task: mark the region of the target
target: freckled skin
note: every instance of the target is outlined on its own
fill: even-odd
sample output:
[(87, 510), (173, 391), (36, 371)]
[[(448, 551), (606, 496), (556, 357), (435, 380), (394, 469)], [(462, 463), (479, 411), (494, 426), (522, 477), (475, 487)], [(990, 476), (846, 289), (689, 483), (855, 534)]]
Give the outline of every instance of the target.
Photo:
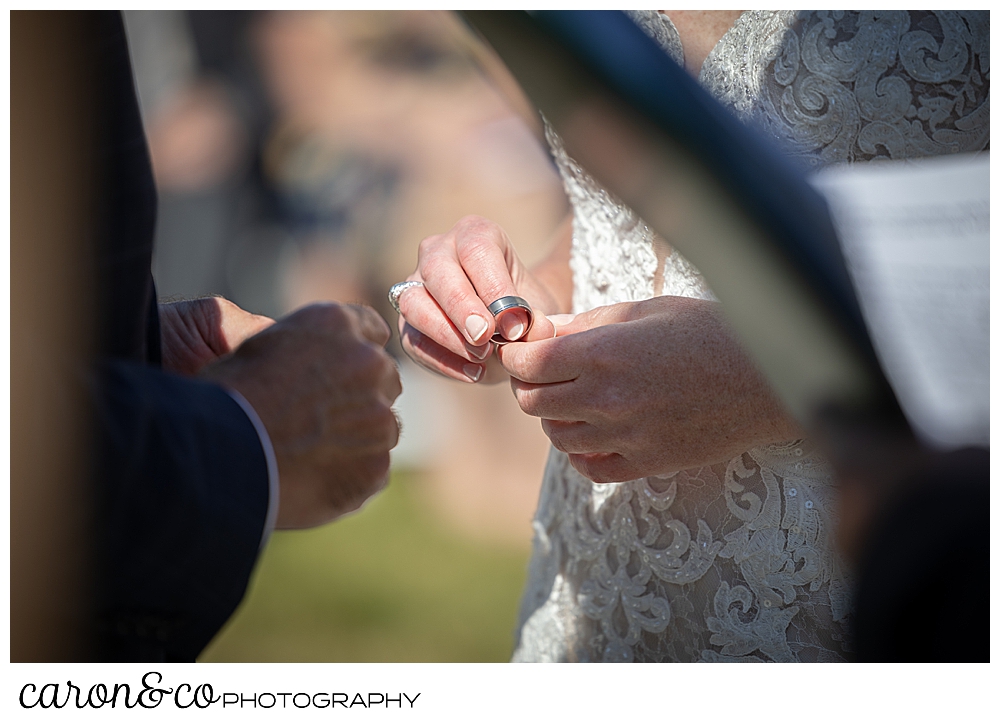
[(756, 445), (792, 439), (802, 435), (726, 327), (716, 302), (669, 296), (597, 308), (577, 316), (570, 325), (559, 327), (557, 339), (505, 346), (498, 355), (511, 376), (513, 393), (524, 411), (543, 420), (543, 428), (555, 447), (570, 454), (570, 461), (582, 474), (598, 482), (617, 482), (725, 461)]
[[(417, 362), (438, 374), (470, 383), (491, 383), (509, 379), (522, 411), (542, 419), (542, 428), (556, 447), (570, 454), (570, 461), (582, 474), (597, 482), (622, 481), (725, 461), (755, 446), (799, 438), (802, 433), (730, 333), (714, 302), (677, 297), (663, 297), (602, 307), (577, 315), (569, 325), (557, 327), (544, 314), (564, 313), (571, 308), (572, 280), (569, 264), (572, 234), (571, 216), (559, 227), (550, 257), (531, 270), (522, 265), (502, 228), (484, 218), (471, 216), (461, 220), (448, 232), (422, 241), (416, 272), (408, 278), (425, 281), (425, 287), (408, 291), (401, 296), (399, 327), (404, 350)], [(469, 340), (461, 329), (469, 313), (486, 313), (485, 304), (510, 293), (526, 298), (536, 312), (535, 323), (526, 340), (489, 350), (486, 359), (471, 354)], [(473, 379), (462, 370), (471, 362), (486, 371)]]

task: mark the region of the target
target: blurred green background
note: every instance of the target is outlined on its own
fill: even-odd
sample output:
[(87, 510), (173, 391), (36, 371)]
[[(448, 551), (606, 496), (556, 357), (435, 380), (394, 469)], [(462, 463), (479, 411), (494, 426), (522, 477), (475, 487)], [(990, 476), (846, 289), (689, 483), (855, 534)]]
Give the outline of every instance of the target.
[(316, 530), (274, 533), (260, 561), (241, 609), (200, 657), (201, 662), (321, 662), (485, 662), (510, 660), (518, 601), (526, 573), (527, 550), (480, 543), (449, 527), (421, 493), (421, 475), (411, 472), (395, 471), (387, 489), (357, 514)]

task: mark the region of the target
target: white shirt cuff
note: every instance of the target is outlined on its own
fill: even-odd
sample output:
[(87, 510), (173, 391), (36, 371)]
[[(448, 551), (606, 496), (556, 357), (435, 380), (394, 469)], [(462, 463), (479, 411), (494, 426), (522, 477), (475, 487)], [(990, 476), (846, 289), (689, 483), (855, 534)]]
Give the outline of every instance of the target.
[(265, 455), (268, 473), (269, 487), (269, 497), (268, 508), (260, 545), (262, 550), (275, 526), (278, 512), (279, 492), (279, 480), (277, 463), (272, 444), (266, 429), (252, 405), (238, 392), (232, 389), (226, 388), (225, 390), (244, 411), (254, 427), (256, 431)]

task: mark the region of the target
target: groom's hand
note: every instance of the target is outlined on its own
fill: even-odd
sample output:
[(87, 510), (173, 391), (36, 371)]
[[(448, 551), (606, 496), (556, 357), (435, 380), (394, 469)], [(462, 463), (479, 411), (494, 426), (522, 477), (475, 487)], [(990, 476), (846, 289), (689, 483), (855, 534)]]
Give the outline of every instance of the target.
[(279, 468), (280, 488), (277, 527), (298, 528), (320, 525), (355, 510), (386, 484), (390, 451), (398, 441), (399, 426), (390, 406), (402, 390), (396, 366), (383, 348), (390, 331), (381, 317), (368, 307), (330, 303), (311, 305), (277, 321), (239, 346), (232, 354), (206, 366), (201, 375), (239, 392), (255, 409), (270, 436)]
[(273, 319), (248, 312), (222, 297), (207, 297), (198, 299), (159, 304), (161, 340), (162, 365), (165, 370), (186, 375), (195, 375), (206, 365), (236, 349), (243, 341), (273, 324)]

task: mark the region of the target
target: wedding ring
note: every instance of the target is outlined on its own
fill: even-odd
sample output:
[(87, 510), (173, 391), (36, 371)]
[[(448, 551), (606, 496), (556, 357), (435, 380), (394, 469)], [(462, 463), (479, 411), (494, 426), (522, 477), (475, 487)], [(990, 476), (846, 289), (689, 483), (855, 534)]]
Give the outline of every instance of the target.
[[(533, 313), (530, 306), (527, 301), (517, 296), (511, 295), (502, 297), (494, 301), (487, 306), (488, 311), (492, 314), (495, 320), (499, 321), (500, 316), (509, 310), (517, 308), (522, 309), (527, 313), (527, 326), (518, 339), (522, 339), (526, 336), (532, 325), (533, 321)], [(507, 344), (510, 341), (503, 337), (499, 330), (492, 336), (491, 341), (499, 345)]]
[(392, 306), (398, 314), (401, 314), (399, 303), (400, 296), (408, 289), (416, 287), (421, 287), (424, 285), (422, 281), (404, 281), (393, 285), (388, 292), (388, 298)]

